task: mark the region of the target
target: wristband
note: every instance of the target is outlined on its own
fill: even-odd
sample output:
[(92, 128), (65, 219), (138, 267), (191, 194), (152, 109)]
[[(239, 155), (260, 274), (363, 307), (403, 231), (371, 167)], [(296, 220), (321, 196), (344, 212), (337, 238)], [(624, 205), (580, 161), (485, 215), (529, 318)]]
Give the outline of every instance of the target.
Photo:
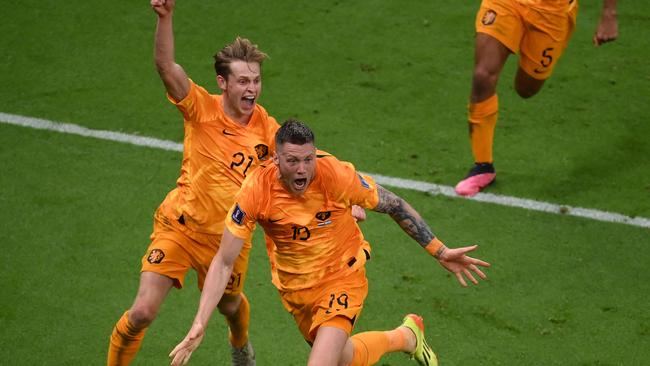
[(440, 240), (434, 237), (425, 247), (423, 248), (433, 256), (437, 258), (437, 253), (444, 245)]

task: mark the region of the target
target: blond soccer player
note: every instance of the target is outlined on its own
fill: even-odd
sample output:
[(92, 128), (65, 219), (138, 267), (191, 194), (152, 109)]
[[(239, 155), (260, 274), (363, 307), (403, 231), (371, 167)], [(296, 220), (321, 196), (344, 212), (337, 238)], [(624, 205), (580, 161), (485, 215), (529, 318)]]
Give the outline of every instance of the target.
[(303, 337), (312, 346), (308, 365), (373, 365), (387, 352), (406, 352), (421, 365), (437, 365), (437, 358), (425, 340), (423, 319), (415, 314), (406, 315), (401, 325), (389, 331), (372, 331), (351, 335), (355, 322), (360, 314), (368, 291), (365, 264), (370, 257), (370, 247), (350, 213), (354, 204), (389, 215), (406, 233), (438, 260), (443, 267), (454, 273), (461, 284), (466, 287), (466, 278), (476, 284), (475, 274), (482, 278), (487, 277), (477, 266), (489, 266), (487, 262), (467, 256), (476, 246), (450, 249), (435, 237), (427, 224), (407, 202), (374, 182), (373, 178), (357, 173), (352, 164), (340, 161), (333, 156), (316, 150), (312, 131), (306, 125), (291, 119), (279, 129), (275, 139), (277, 150), (272, 165), (254, 172), (244, 183), (229, 212), (221, 245), (209, 269), (197, 314), (188, 335), (171, 353), (172, 365), (185, 365), (201, 341), (210, 317), (222, 297), (238, 254), (257, 223), (262, 226), (266, 235), (273, 282), (280, 294), (284, 306), (292, 315)]
[[(262, 89), (261, 66), (266, 55), (247, 39), (239, 38), (219, 51), (215, 56), (216, 83), (222, 92), (219, 96), (211, 94), (188, 78), (183, 68), (175, 62), (172, 17), (175, 4), (173, 0), (152, 0), (151, 5), (158, 18), (155, 40), (155, 64), (166, 90), (169, 101), (179, 109), (184, 119), (184, 147), (181, 171), (175, 188), (166, 197), (155, 213), (151, 241), (141, 262), (140, 284), (133, 304), (116, 323), (110, 338), (107, 361), (108, 366), (128, 365), (136, 355), (147, 329), (156, 317), (160, 307), (172, 287), (182, 288), (187, 271), (192, 268), (197, 272), (199, 290), (203, 287), (206, 274), (220, 243), (224, 229), (224, 220), (244, 179), (262, 165), (270, 163), (274, 148), (274, 137), (279, 125), (257, 102)], [(250, 366), (255, 365), (254, 352), (248, 338), (249, 316), (249, 304), (242, 290), (245, 283), (250, 246), (250, 235), (242, 240), (242, 250), (235, 256), (223, 295), (216, 305), (228, 323), (233, 365)]]

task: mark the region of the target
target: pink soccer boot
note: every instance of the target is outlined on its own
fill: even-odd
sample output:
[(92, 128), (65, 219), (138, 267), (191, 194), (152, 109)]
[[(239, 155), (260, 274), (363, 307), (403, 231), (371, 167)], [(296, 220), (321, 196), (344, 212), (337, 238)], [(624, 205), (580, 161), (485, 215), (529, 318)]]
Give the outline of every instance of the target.
[(491, 184), (495, 179), (496, 175), (494, 167), (492, 163), (475, 163), (475, 166), (470, 171), (467, 176), (456, 185), (455, 188), (456, 193), (463, 196), (473, 196), (479, 192), (483, 188)]

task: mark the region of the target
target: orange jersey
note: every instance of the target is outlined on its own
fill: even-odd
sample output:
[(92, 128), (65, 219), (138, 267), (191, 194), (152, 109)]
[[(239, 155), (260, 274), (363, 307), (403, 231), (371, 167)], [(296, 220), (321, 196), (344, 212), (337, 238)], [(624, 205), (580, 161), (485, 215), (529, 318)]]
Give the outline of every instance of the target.
[(224, 220), (245, 177), (255, 171), (259, 166), (269, 163), (275, 148), (274, 138), (279, 125), (275, 119), (269, 116), (263, 107), (256, 105), (250, 120), (244, 127), (225, 115), (222, 105), (222, 96), (209, 94), (206, 90), (190, 80), (190, 89), (188, 94), (183, 100), (176, 102), (168, 96), (169, 100), (181, 111), (184, 117), (184, 147), (181, 174), (177, 181), (177, 187), (168, 194), (160, 207), (162, 214), (175, 221), (182, 215), (186, 226), (196, 232), (211, 234), (222, 234)]
[(250, 236), (257, 222), (262, 226), (267, 237), (268, 252), (273, 273), (273, 283), (281, 291), (292, 291), (315, 287), (324, 282), (342, 277), (361, 267), (368, 257), (370, 248), (351, 214), (351, 206), (355, 204), (367, 208), (374, 208), (378, 202), (377, 186), (372, 178), (358, 174), (352, 164), (340, 161), (331, 155), (319, 152), (313, 181), (302, 196), (294, 196), (286, 190), (278, 178), (278, 168), (274, 165), (256, 171), (245, 181), (225, 221), (227, 227), (236, 237), (245, 238)]

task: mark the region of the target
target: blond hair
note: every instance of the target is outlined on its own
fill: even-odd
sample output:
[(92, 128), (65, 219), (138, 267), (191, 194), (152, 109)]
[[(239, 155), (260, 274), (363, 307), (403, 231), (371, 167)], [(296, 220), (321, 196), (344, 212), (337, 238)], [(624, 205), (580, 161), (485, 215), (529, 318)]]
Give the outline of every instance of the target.
[(214, 67), (217, 75), (220, 75), (226, 79), (231, 72), (230, 67), (230, 63), (237, 60), (248, 62), (254, 62), (261, 65), (264, 59), (268, 58), (267, 54), (258, 49), (257, 45), (253, 44), (250, 40), (238, 36), (234, 41), (226, 46), (214, 55)]

